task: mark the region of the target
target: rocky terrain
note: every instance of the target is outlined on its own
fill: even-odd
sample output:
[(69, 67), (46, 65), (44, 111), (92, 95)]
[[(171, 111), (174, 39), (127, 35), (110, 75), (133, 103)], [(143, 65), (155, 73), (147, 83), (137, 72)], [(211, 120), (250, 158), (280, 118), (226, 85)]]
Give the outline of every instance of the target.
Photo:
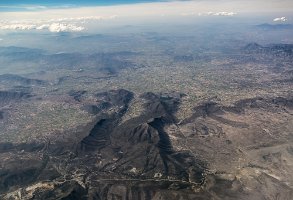
[[(270, 199), (291, 200), (293, 196), (293, 134), (293, 72), (293, 44), (273, 43), (268, 39), (262, 43), (248, 43), (237, 34), (226, 35), (227, 30), (221, 31), (221, 27), (213, 27), (218, 31), (207, 36), (204, 28), (195, 33), (162, 34), (150, 32), (122, 36), (108, 35), (97, 35), (81, 36), (68, 34), (51, 36), (43, 35), (52, 45), (50, 50), (12, 46), (0, 48), (0, 199), (8, 200), (71, 199), (108, 200), (121, 199), (161, 200), (174, 199), (221, 199), (264, 200)], [(280, 29), (290, 31), (292, 26), (279, 26), (262, 24), (254, 29), (263, 33), (269, 29), (273, 29), (271, 37)], [(83, 46), (77, 52), (76, 46)], [(217, 41), (212, 37), (216, 34)], [(252, 41), (249, 35), (247, 40)]]
[[(53, 133), (39, 138), (29, 143), (20, 143), (0, 142), (0, 156), (2, 161), (0, 167), (0, 185), (1, 199), (245, 199), (249, 198), (254, 199), (289, 199), (293, 196), (292, 183), (292, 145), (293, 100), (292, 96), (269, 99), (260, 97), (238, 101), (231, 106), (224, 106), (212, 101), (203, 102), (194, 108), (191, 116), (183, 120), (178, 120), (175, 115), (182, 101), (187, 96), (179, 93), (157, 94), (150, 92), (138, 96), (129, 91), (122, 89), (118, 89), (96, 94), (94, 98), (89, 100), (85, 91), (70, 93), (71, 98), (79, 102), (85, 102), (83, 109), (94, 117), (91, 123), (77, 128), (74, 132), (69, 130), (61, 134)], [(125, 117), (131, 109), (133, 101), (139, 101), (144, 108), (138, 116), (129, 119)], [(16, 93), (1, 94), (2, 99), (26, 96)]]

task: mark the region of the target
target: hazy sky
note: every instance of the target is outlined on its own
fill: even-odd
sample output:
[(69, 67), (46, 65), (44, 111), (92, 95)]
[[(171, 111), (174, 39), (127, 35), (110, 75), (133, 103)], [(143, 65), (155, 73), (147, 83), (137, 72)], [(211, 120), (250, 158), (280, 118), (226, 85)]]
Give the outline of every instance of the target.
[(288, 16), (293, 12), (293, 0), (180, 0), (174, 0), (156, 1), (146, 0), (142, 1), (128, 0), (82, 0), (84, 1), (73, 0), (0, 0), (0, 30), (50, 30), (51, 32), (68, 31), (83, 31), (85, 28), (82, 23), (91, 20), (95, 20), (132, 19), (142, 19), (163, 17), (198, 16), (203, 18), (206, 16), (229, 18), (234, 17), (239, 15), (244, 16), (249, 16), (254, 15), (259, 16), (271, 14), (271, 18), (269, 20), (275, 23), (287, 23), (293, 21), (292, 16)]
[[(184, 12), (187, 8), (183, 6), (186, 5), (191, 6), (191, 8), (197, 11), (206, 11), (219, 9), (222, 11), (228, 10), (238, 12), (284, 12), (293, 11), (293, 0), (0, 0), (0, 12), (17, 11), (25, 11), (29, 12), (34, 11), (40, 11), (50, 9), (66, 9), (84, 7), (95, 7), (106, 6), (110, 7), (114, 6), (117, 11), (117, 5), (128, 5), (139, 4), (141, 5), (140, 9), (143, 9), (143, 7), (151, 8), (150, 5), (156, 5), (154, 6), (161, 9), (155, 9), (160, 11), (176, 9), (182, 12)], [(170, 5), (173, 8), (169, 8)], [(152, 13), (150, 9), (150, 13)]]

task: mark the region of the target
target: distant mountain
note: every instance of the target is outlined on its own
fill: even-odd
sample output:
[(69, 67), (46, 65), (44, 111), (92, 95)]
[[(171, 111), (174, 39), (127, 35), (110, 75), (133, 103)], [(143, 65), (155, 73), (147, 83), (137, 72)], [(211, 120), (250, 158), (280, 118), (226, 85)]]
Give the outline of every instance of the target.
[(22, 65), (36, 66), (35, 65), (42, 67), (42, 69), (80, 69), (86, 66), (104, 72), (108, 74), (116, 74), (120, 70), (126, 68), (135, 66), (135, 64), (128, 60), (129, 57), (139, 55), (135, 52), (125, 51), (107, 53), (95, 52), (90, 54), (72, 53), (67, 53), (65, 52), (61, 53), (49, 54), (44, 51), (38, 49), (34, 49), (19, 47), (0, 47), (0, 61), (7, 66), (19, 64)]
[(2, 74), (4, 75), (0, 75), (0, 83), (3, 84), (7, 83), (8, 84), (16, 84), (28, 86), (35, 85), (45, 85), (46, 83), (47, 82), (42, 80), (36, 79), (34, 79), (28, 78), (13, 74)]
[(260, 50), (264, 48), (264, 47), (260, 45), (257, 43), (250, 43), (244, 47), (244, 50), (254, 50), (255, 51), (256, 50)]
[(293, 29), (293, 24), (273, 24), (263, 23), (265, 24), (256, 25), (256, 27), (264, 30), (282, 30), (289, 29)]
[(293, 44), (273, 44), (269, 45), (266, 47), (272, 50), (279, 51), (283, 51), (289, 53), (293, 54), (292, 53), (293, 48)]
[(276, 54), (277, 55), (282, 54), (288, 56), (292, 56), (293, 54), (293, 44), (272, 44), (265, 46), (260, 45), (256, 43), (250, 43), (244, 47), (243, 50), (251, 52), (264, 53)]

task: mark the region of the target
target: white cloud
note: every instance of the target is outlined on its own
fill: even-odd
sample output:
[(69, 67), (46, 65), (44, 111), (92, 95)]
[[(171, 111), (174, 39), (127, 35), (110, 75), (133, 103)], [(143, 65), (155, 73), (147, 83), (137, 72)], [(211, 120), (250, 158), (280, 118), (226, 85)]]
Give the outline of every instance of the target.
[(51, 32), (77, 32), (85, 30), (85, 27), (79, 25), (90, 21), (97, 20), (97, 21), (117, 18), (117, 15), (112, 15), (110, 16), (89, 16), (79, 17), (65, 18), (61, 18), (45, 20), (17, 20), (3, 21), (5, 20), (0, 21), (0, 30), (47, 30)]
[(36, 28), (36, 25), (30, 24), (0, 24), (0, 29), (5, 30), (31, 30)]
[(51, 19), (47, 21), (50, 22), (65, 22), (72, 21), (70, 22), (74, 21), (77, 22), (82, 21), (86, 21), (101, 20), (114, 19), (118, 17), (117, 15), (113, 15), (109, 16), (93, 16), (77, 17), (67, 18)]
[(234, 12), (216, 12), (218, 13), (214, 13), (213, 15), (218, 16), (233, 16), (238, 14)]
[(36, 27), (36, 30), (40, 30), (49, 29), (50, 25), (51, 24), (43, 24), (41, 25)]
[(194, 15), (203, 16), (234, 16), (238, 14), (234, 12), (208, 12), (200, 13), (196, 14), (195, 12), (191, 12), (187, 13), (181, 13), (181, 16), (196, 16)]
[(79, 26), (78, 26), (71, 24), (55, 23), (54, 23), (50, 25), (43, 25), (37, 28), (46, 29), (47, 29), (51, 32), (77, 32), (82, 31), (86, 28)]
[(72, 32), (83, 31), (85, 28), (81, 26), (77, 26), (73, 24), (59, 23), (52, 23), (50, 24), (0, 24), (0, 29), (3, 30), (47, 30), (51, 32)]
[(204, 13), (198, 13), (199, 16), (234, 16), (238, 14), (234, 12), (206, 12)]
[(287, 18), (285, 17), (279, 17), (281, 18), (276, 18), (272, 20), (275, 22), (286, 22), (287, 20)]
[(34, 24), (0, 24), (0, 29), (5, 30), (47, 30), (51, 32), (74, 32), (83, 31), (85, 28), (81, 26), (77, 26), (73, 24), (61, 23), (53, 23), (49, 24), (42, 24), (38, 25)]

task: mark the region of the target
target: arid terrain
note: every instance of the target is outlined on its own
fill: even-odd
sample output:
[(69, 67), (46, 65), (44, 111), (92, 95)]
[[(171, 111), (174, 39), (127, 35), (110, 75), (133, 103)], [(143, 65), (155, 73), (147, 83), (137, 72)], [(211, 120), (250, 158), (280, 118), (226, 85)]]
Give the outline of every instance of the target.
[[(93, 44), (104, 51), (56, 52), (33, 48), (10, 46), (0, 47), (0, 199), (8, 200), (21, 199), (92, 199), (139, 199), (143, 200), (176, 199), (254, 199), (293, 199), (293, 44), (287, 44), (263, 42), (263, 44), (238, 40), (228, 41), (219, 33), (219, 42), (215, 44), (206, 40), (199, 42), (197, 36), (183, 37), (152, 33), (145, 33), (120, 37), (98, 35), (73, 37), (65, 35), (62, 42), (70, 41), (74, 44)], [(117, 41), (130, 41), (119, 45)]]

